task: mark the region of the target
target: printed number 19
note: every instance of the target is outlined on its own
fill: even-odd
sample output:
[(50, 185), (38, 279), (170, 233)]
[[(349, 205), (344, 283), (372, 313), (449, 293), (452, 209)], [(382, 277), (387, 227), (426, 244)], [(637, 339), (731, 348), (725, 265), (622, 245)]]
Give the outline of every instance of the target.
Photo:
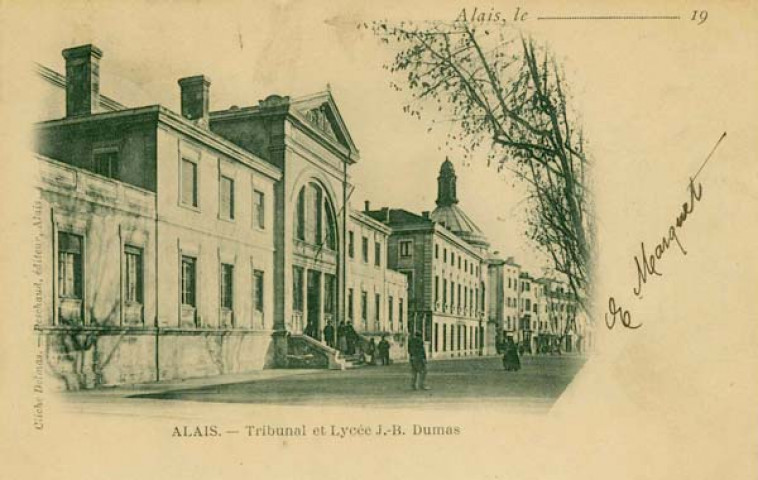
[(708, 11), (706, 10), (693, 10), (693, 13), (691, 19), (693, 21), (698, 21), (697, 25), (701, 25), (702, 24), (707, 20), (708, 16)]

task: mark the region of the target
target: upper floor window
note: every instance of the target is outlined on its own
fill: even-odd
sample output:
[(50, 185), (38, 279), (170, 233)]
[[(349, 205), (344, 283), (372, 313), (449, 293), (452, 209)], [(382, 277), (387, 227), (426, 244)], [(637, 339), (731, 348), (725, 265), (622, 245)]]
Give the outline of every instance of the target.
[(355, 248), (354, 241), (354, 232), (349, 230), (348, 235), (348, 253), (350, 258), (354, 258), (354, 246)]
[(375, 266), (380, 266), (381, 264), (381, 256), (382, 246), (381, 242), (375, 242), (374, 244), (375, 248), (374, 257), (375, 262)]
[(301, 188), (298, 194), (295, 215), (295, 237), (319, 248), (323, 246), (332, 250), (336, 250), (337, 236), (335, 213), (322, 187), (314, 181)]
[(219, 183), (220, 196), (219, 201), (219, 216), (224, 219), (230, 220), (234, 219), (235, 202), (234, 181), (233, 179), (225, 176), (221, 176)]
[(265, 228), (265, 196), (263, 192), (254, 189), (253, 194), (253, 225), (258, 228), (263, 229)]
[(181, 203), (188, 206), (197, 207), (198, 205), (198, 172), (197, 163), (184, 157), (181, 162)]
[(299, 191), (297, 199), (296, 207), (295, 222), (295, 235), (297, 239), (301, 240), (305, 240), (305, 187)]
[(412, 255), (412, 250), (413, 242), (410, 240), (399, 241), (399, 253), (400, 257), (411, 257)]
[(362, 259), (364, 263), (368, 263), (369, 249), (369, 247), (368, 238), (364, 236), (362, 238)]
[(439, 257), (439, 245), (437, 244), (435, 244), (435, 248), (434, 250), (435, 254), (435, 259), (438, 259)]
[(93, 162), (92, 168), (95, 173), (111, 178), (117, 178), (119, 165), (119, 157), (117, 149), (109, 149), (107, 150), (93, 151), (92, 163)]

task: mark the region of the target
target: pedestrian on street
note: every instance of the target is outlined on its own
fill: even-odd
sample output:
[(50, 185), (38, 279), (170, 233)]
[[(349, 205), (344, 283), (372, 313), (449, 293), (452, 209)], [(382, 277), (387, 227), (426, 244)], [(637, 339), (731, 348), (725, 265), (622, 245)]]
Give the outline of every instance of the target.
[(352, 355), (356, 353), (356, 344), (358, 340), (358, 336), (351, 322), (348, 322), (345, 327), (345, 334), (347, 345), (347, 354)]
[(377, 350), (378, 348), (379, 359), (382, 365), (389, 365), (390, 361), (389, 353), (390, 349), (390, 343), (386, 340), (386, 336), (382, 336), (382, 338), (378, 345)]
[(323, 332), (326, 343), (330, 348), (334, 348), (335, 344), (334, 333), (334, 328), (330, 320), (324, 328)]
[(421, 332), (415, 332), (414, 336), (409, 340), (408, 347), (412, 372), (412, 379), (411, 388), (414, 390), (429, 390), (430, 388), (426, 386), (425, 382), (427, 371), (426, 365), (427, 361), (424, 345), (422, 338)]
[(371, 338), (368, 344), (367, 349), (367, 353), (369, 357), (369, 365), (373, 365), (372, 366), (376, 365), (376, 355), (377, 349), (376, 344), (374, 338)]
[(343, 353), (347, 353), (347, 344), (346, 325), (344, 321), (342, 321), (339, 326), (337, 330), (338, 342), (338, 347), (339, 351)]

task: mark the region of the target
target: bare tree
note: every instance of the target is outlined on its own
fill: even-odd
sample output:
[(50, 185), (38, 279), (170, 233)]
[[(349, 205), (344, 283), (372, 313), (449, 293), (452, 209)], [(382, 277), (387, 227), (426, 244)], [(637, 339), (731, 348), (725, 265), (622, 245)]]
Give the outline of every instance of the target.
[(529, 235), (552, 260), (554, 269), (564, 275), (579, 303), (586, 311), (588, 305), (594, 238), (589, 195), (589, 171), (582, 130), (568, 104), (568, 94), (562, 70), (547, 48), (536, 45), (532, 38), (524, 36), (502, 24), (486, 24), (460, 19), (452, 23), (439, 22), (426, 24), (378, 22), (358, 26), (371, 30), (382, 42), (398, 49), (393, 61), (384, 67), (403, 79), (390, 85), (398, 91), (408, 91), (412, 98), (404, 107), (404, 112), (419, 118), (431, 110), (431, 127), (442, 122), (449, 125), (448, 145), (457, 144), (469, 158), (481, 149), (486, 150), (488, 164), (494, 161), (499, 171), (510, 172), (527, 185), (532, 207), (528, 220)]

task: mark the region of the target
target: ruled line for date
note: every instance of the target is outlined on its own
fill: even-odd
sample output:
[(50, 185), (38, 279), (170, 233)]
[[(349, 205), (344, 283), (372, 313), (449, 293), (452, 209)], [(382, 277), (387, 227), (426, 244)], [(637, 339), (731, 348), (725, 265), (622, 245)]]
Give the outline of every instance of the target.
[(648, 15), (582, 15), (580, 16), (542, 16), (536, 18), (539, 20), (681, 20), (680, 16)]

